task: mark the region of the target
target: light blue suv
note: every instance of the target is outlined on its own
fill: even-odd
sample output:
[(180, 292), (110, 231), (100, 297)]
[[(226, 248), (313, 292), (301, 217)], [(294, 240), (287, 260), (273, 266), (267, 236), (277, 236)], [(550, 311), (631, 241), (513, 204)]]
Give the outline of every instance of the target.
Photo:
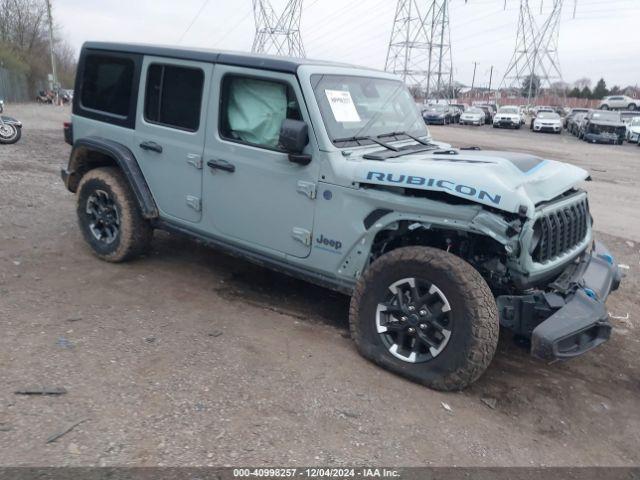
[(65, 138), (74, 147), (62, 177), (69, 191), (77, 193), (77, 215), (84, 238), (98, 257), (114, 263), (130, 259), (148, 248), (154, 228), (182, 232), (245, 259), (351, 296), (350, 329), (358, 349), (365, 357), (390, 370), (436, 389), (461, 389), (477, 379), (489, 365), (496, 348), (500, 325), (530, 339), (532, 355), (546, 360), (563, 359), (579, 355), (607, 340), (611, 330), (604, 303), (621, 278), (612, 256), (603, 245), (594, 241), (587, 196), (579, 187), (589, 174), (577, 167), (524, 154), (452, 147), (433, 140), (407, 87), (394, 75), (345, 65), (266, 56), (108, 43), (88, 43), (82, 48), (75, 89), (72, 120), (65, 128)]

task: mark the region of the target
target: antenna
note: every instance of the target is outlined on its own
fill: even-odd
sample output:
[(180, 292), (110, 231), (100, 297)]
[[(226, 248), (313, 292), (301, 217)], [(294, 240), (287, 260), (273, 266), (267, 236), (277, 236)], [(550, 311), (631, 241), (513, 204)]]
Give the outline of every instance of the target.
[(398, 0), (384, 70), (400, 75), (408, 86), (416, 93), (422, 94), (427, 98), (434, 96), (440, 98), (450, 98), (452, 78), (452, 62), (449, 23), (449, 0)]
[(306, 56), (302, 41), (300, 28), (303, 0), (288, 0), (281, 14), (277, 15), (269, 0), (252, 0), (255, 23), (255, 35), (252, 49), (253, 53), (269, 53), (277, 55), (303, 58)]

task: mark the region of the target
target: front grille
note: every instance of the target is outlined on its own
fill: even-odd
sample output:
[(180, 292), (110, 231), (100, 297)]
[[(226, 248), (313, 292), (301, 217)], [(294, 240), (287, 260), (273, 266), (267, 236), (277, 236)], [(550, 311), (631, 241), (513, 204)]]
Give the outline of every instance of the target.
[(565, 253), (580, 244), (587, 235), (590, 218), (588, 201), (586, 196), (579, 201), (548, 213), (538, 219), (533, 229), (540, 238), (539, 242), (532, 255), (533, 260), (540, 263), (548, 261)]

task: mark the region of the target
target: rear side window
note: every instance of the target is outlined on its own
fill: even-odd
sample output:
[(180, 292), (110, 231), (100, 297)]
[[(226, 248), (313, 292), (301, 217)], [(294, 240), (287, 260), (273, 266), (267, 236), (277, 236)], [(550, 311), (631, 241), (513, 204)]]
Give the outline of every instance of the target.
[(128, 115), (129, 111), (132, 92), (135, 66), (132, 59), (96, 54), (89, 54), (85, 60), (81, 98), (81, 107), (119, 116), (124, 118)]
[(151, 64), (148, 69), (144, 111), (145, 121), (194, 132), (199, 128), (204, 79), (204, 72), (199, 69), (171, 65)]

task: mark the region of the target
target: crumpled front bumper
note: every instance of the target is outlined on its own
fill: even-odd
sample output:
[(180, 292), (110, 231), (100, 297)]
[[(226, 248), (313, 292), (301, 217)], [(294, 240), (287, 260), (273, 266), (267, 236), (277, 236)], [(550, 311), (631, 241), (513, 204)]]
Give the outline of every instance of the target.
[(618, 135), (614, 134), (604, 133), (593, 133), (589, 132), (584, 134), (584, 139), (589, 142), (596, 143), (602, 143), (613, 144), (617, 143), (621, 141), (621, 139)]
[(553, 314), (533, 329), (531, 337), (531, 355), (546, 361), (572, 358), (582, 354), (596, 347), (609, 339), (612, 327), (609, 322), (605, 302), (610, 293), (618, 288), (621, 280), (621, 273), (613, 257), (604, 244), (596, 241), (591, 251), (584, 254), (578, 263), (563, 273), (555, 283), (566, 286), (573, 285), (576, 292), (565, 297), (556, 294), (553, 301), (558, 308)]

